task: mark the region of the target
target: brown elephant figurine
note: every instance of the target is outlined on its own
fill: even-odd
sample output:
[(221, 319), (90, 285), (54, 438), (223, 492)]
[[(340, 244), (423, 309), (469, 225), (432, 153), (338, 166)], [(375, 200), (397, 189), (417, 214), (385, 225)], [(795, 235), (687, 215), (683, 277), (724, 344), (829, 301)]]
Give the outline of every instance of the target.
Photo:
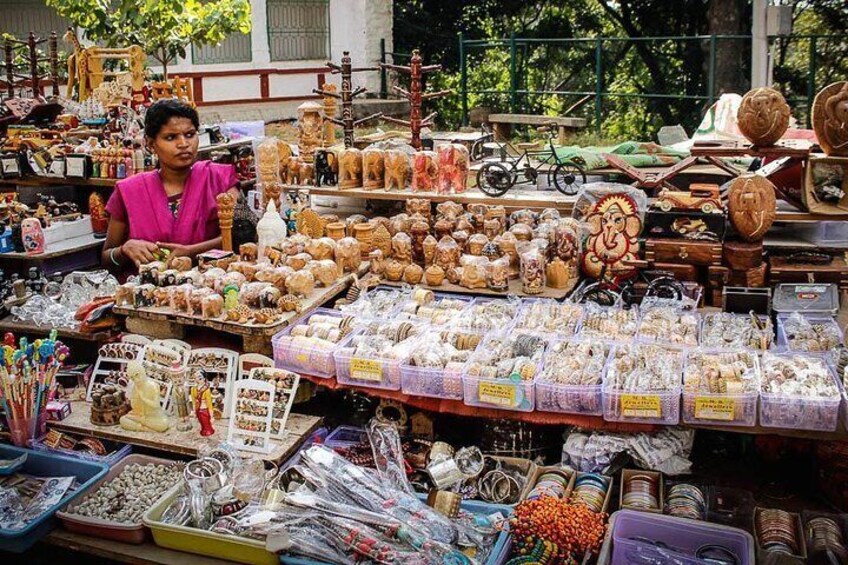
[(379, 189), (384, 187), (384, 159), (385, 153), (377, 149), (368, 149), (362, 152), (363, 166), (363, 188), (368, 189)]
[(385, 176), (384, 183), (384, 189), (389, 190), (395, 188), (398, 190), (404, 190), (407, 184), (407, 180), (410, 175), (410, 170), (409, 157), (405, 152), (397, 150), (389, 150), (385, 152), (384, 161)]
[(362, 179), (363, 165), (362, 152), (354, 148), (348, 148), (341, 152), (339, 160), (339, 187), (343, 189), (348, 188), (357, 188), (362, 186)]

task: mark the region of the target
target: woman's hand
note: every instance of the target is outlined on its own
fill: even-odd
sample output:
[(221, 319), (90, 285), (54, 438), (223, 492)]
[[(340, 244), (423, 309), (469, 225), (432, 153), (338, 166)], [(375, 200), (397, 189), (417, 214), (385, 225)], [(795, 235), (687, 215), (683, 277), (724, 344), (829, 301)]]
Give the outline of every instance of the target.
[(193, 250), (193, 246), (185, 245), (181, 244), (157, 242), (157, 246), (162, 249), (170, 250), (170, 256), (184, 256), (193, 257), (195, 254)]
[(137, 267), (143, 264), (152, 262), (156, 260), (156, 256), (159, 252), (159, 247), (154, 243), (148, 241), (136, 239), (132, 239), (125, 242), (121, 247), (121, 251), (123, 255), (135, 263)]

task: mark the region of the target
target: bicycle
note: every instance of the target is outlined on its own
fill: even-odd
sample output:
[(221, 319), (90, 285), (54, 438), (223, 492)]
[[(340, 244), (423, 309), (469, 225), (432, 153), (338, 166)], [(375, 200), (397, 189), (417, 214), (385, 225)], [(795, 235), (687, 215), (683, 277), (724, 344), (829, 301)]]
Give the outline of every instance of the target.
[[(490, 196), (497, 197), (503, 195), (517, 183), (519, 173), (523, 173), (525, 181), (535, 184), (543, 167), (547, 167), (548, 182), (564, 195), (571, 196), (575, 195), (586, 181), (586, 175), (579, 163), (572, 160), (563, 160), (558, 156), (553, 143), (555, 134), (551, 128), (543, 126), (536, 131), (548, 133), (548, 147), (544, 149), (524, 149), (517, 158), (508, 158), (507, 151), (518, 155), (519, 151), (509, 142), (505, 141), (500, 144), (500, 161), (486, 162), (477, 173), (477, 184), (481, 191)], [(538, 164), (533, 166), (533, 157)]]

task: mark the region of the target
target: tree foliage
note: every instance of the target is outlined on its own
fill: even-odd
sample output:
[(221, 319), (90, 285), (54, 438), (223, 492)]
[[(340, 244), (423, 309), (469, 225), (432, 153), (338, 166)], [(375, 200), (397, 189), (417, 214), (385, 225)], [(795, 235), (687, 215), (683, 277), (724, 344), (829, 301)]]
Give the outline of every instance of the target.
[(162, 64), (166, 78), (168, 64), (186, 55), (186, 48), (193, 43), (199, 45), (217, 45), (234, 32), (249, 33), (251, 26), (250, 0), (46, 0), (47, 5), (55, 9), (59, 14), (85, 30), (87, 38), (111, 47), (136, 44)]
[[(612, 37), (602, 43), (600, 89), (612, 95), (602, 97), (602, 131), (606, 138), (652, 138), (661, 125), (683, 124), (690, 133), (697, 125), (709, 102), (710, 41), (706, 39), (646, 41), (650, 37), (728, 35), (751, 35), (751, 6), (746, 0), (569, 0), (482, 0), (462, 3), (455, 0), (400, 0), (395, 3), (395, 51), (406, 52), (419, 47), (427, 62), (441, 62), (446, 72), (428, 78), (431, 88), (447, 87), (459, 92), (459, 31), (468, 39), (504, 40), (510, 37), (537, 39), (583, 39), (587, 41), (550, 44), (517, 42), (515, 64), (516, 97), (510, 100), (510, 52), (508, 40), (488, 47), (469, 46), (467, 54), (469, 106), (485, 105), (499, 111), (558, 114), (591, 95), (569, 114), (594, 119), (594, 94), (597, 88), (595, 38)], [(843, 0), (798, 0), (794, 3), (795, 33), (830, 33), (843, 38), (819, 43), (817, 84), (820, 89), (830, 77), (847, 75), (844, 69), (848, 26), (848, 4)], [(740, 39), (717, 39), (713, 96), (746, 90), (750, 83), (750, 40)], [(808, 41), (803, 39), (779, 40), (775, 45), (775, 81), (791, 99), (806, 96)], [(459, 95), (435, 101), (443, 122), (454, 127), (461, 119)], [(803, 125), (804, 108), (796, 110)]]

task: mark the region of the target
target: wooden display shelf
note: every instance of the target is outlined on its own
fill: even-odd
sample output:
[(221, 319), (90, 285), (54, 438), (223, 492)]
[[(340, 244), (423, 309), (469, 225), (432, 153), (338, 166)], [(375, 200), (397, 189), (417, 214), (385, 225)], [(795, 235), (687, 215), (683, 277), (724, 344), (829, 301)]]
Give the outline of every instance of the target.
[(60, 339), (70, 339), (100, 343), (105, 342), (114, 335), (111, 331), (103, 331), (92, 333), (82, 332), (68, 328), (55, 327), (51, 326), (39, 326), (32, 323), (13, 321), (12, 316), (8, 316), (0, 321), (0, 326), (5, 331), (9, 331), (15, 334), (46, 335), (55, 329)]
[[(219, 419), (214, 422), (215, 434), (206, 438), (200, 437), (197, 423), (193, 422), (192, 430), (182, 432), (176, 429), (176, 419), (171, 417), (172, 427), (164, 433), (127, 431), (119, 426), (98, 426), (90, 423), (90, 404), (83, 401), (73, 401), (70, 415), (62, 421), (49, 421), (47, 426), (59, 431), (92, 436), (103, 439), (140, 446), (155, 450), (193, 457), (197, 456), (198, 448), (210, 441), (216, 443), (226, 440), (229, 423), (227, 418)], [(299, 414), (291, 412), (286, 424), (287, 435), (280, 439), (272, 438), (273, 450), (267, 454), (243, 452), (246, 456), (253, 455), (278, 464), (290, 458), (323, 420), (319, 417)]]
[(12, 260), (22, 260), (32, 262), (37, 262), (44, 261), (67, 255), (73, 253), (103, 246), (105, 238), (97, 238), (92, 234), (86, 235), (68, 239), (49, 245), (44, 253), (36, 254), (21, 253), (15, 252), (0, 253), (0, 261), (5, 259)]
[[(477, 289), (471, 289), (455, 284), (450, 283), (445, 280), (441, 286), (431, 286), (424, 283), (423, 281), (416, 286), (428, 289), (437, 292), (446, 293), (465, 294), (477, 296), (506, 298), (511, 295), (532, 298), (544, 298), (560, 300), (568, 296), (572, 290), (554, 289), (546, 286), (541, 294), (530, 295), (523, 292), (522, 287), (521, 279), (514, 279), (509, 281), (509, 289), (505, 292), (499, 292), (491, 290), (487, 288)], [(406, 284), (402, 281), (395, 282), (382, 279), (381, 284), (392, 286), (400, 287)]]
[(74, 533), (58, 527), (40, 542), (46, 549), (53, 550), (59, 549), (82, 553), (117, 563), (131, 563), (135, 565), (226, 565), (232, 562), (173, 550), (157, 546), (151, 541), (147, 541), (141, 544), (130, 544)]
[(12, 178), (0, 179), (0, 184), (6, 185), (29, 186), (76, 186), (99, 187), (106, 187), (111, 188), (115, 186), (119, 179), (99, 178), (94, 178), (84, 179), (80, 178), (48, 177), (30, 175), (22, 178)]
[[(182, 338), (186, 326), (203, 327), (241, 336), (243, 340), (243, 350), (247, 352), (271, 354), (270, 337), (284, 329), (292, 321), (320, 306), (347, 290), (348, 286), (352, 283), (356, 275), (351, 273), (344, 276), (328, 287), (317, 288), (304, 300), (301, 312), (291, 312), (283, 314), (279, 320), (271, 324), (258, 324), (251, 322), (243, 324), (222, 319), (207, 319), (183, 313), (175, 313), (168, 307), (135, 308), (124, 306), (114, 308), (114, 313), (127, 317), (126, 324), (129, 331), (159, 338)], [(364, 275), (368, 270), (368, 261), (361, 263), (357, 275)]]

